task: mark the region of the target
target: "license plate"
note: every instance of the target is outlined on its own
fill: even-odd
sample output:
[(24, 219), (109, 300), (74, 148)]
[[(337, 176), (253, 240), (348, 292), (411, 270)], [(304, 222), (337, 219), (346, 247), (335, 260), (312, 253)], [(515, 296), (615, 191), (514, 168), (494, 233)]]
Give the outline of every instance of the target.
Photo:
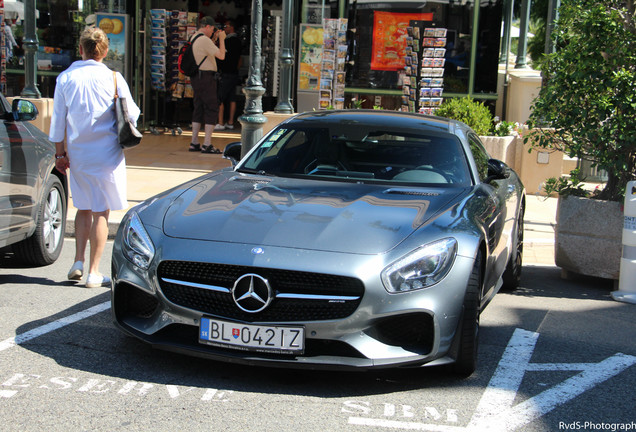
[(291, 326), (277, 326), (255, 325), (218, 320), (205, 317), (201, 319), (199, 337), (201, 343), (217, 346), (242, 350), (287, 354), (302, 354), (304, 350), (304, 328)]

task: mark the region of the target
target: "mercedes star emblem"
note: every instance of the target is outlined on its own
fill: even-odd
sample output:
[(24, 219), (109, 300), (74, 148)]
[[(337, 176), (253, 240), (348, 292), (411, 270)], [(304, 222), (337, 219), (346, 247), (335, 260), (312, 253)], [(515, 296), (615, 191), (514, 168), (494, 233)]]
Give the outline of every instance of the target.
[(236, 280), (232, 290), (232, 294), (234, 301), (239, 308), (244, 311), (250, 313), (256, 313), (265, 309), (270, 303), (272, 299), (272, 290), (267, 279), (255, 274), (245, 274)]

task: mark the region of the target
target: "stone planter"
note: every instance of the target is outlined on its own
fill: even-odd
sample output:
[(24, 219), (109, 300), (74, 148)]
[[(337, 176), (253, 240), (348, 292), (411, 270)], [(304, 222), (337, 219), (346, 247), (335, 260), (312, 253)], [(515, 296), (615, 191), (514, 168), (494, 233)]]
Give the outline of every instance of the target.
[(485, 148), (492, 158), (500, 160), (506, 163), (507, 165), (516, 170), (518, 169), (518, 159), (517, 152), (518, 150), (515, 136), (506, 136), (502, 137), (494, 136), (479, 136)]
[(559, 197), (557, 207), (555, 237), (555, 264), (563, 270), (563, 277), (568, 277), (568, 271), (584, 275), (616, 280), (619, 279), (622, 244), (622, 231), (624, 219), (621, 203), (569, 196), (565, 198)]

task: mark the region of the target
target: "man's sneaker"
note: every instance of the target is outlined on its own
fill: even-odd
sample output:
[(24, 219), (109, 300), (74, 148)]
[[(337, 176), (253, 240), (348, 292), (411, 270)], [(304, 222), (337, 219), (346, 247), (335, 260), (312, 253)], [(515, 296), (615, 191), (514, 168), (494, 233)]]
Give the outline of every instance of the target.
[(69, 280), (74, 280), (78, 281), (82, 279), (83, 273), (83, 263), (82, 261), (78, 261), (74, 263), (69, 271), (67, 276)]
[(225, 130), (226, 128), (225, 126), (221, 124), (217, 124), (216, 126), (215, 124), (214, 130), (218, 131)]
[(230, 130), (234, 129), (234, 125), (232, 124), (225, 124), (224, 128)]
[(87, 278), (86, 284), (86, 288), (94, 288), (106, 286), (111, 286), (111, 280), (108, 276), (92, 274), (89, 274)]

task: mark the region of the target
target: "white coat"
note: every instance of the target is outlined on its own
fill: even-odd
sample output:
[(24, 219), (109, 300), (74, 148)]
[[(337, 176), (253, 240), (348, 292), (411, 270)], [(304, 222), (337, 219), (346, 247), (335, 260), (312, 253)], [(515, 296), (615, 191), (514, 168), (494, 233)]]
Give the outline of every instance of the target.
[[(126, 195), (126, 171), (124, 154), (118, 143), (116, 129), (116, 120), (114, 106), (114, 83), (112, 70), (102, 63), (92, 60), (75, 61), (70, 67), (58, 76), (54, 96), (54, 105), (49, 136), (50, 141), (61, 142), (66, 138), (66, 149), (70, 165), (70, 185), (73, 202), (78, 209), (99, 212), (107, 210), (120, 210), (128, 207)], [(118, 96), (126, 98), (129, 116), (136, 122), (141, 111), (134, 102), (127, 84), (122, 75), (117, 72)]]

